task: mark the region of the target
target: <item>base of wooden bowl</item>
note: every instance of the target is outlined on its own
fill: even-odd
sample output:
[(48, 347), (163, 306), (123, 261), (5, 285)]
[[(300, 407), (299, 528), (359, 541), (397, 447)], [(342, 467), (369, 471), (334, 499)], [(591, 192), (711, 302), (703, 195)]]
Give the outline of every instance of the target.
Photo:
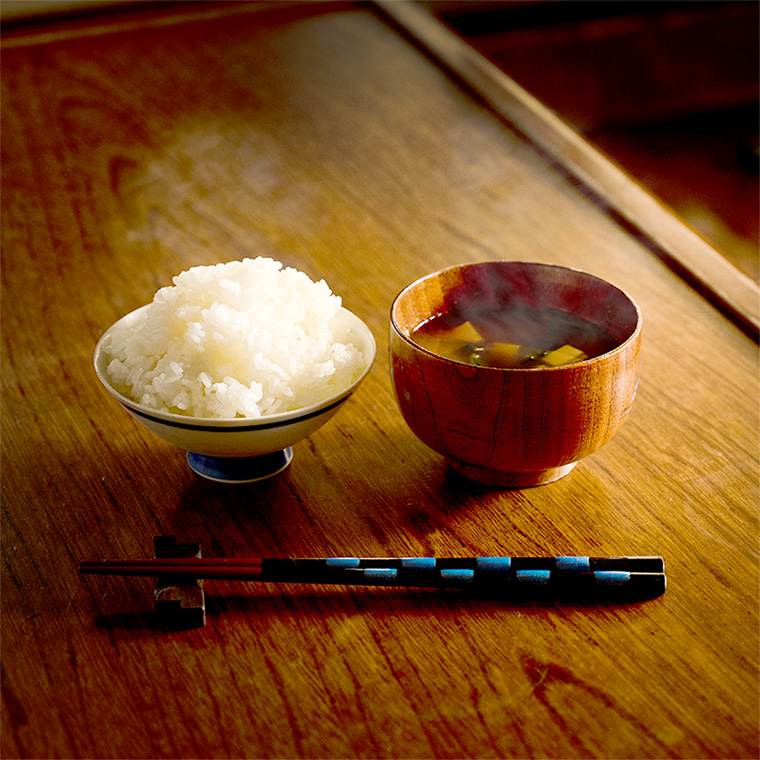
[(498, 486), (505, 488), (522, 488), (543, 485), (557, 480), (565, 476), (576, 466), (577, 461), (558, 467), (529, 472), (506, 472), (472, 465), (449, 459), (449, 463), (457, 472), (470, 479), (484, 484)]

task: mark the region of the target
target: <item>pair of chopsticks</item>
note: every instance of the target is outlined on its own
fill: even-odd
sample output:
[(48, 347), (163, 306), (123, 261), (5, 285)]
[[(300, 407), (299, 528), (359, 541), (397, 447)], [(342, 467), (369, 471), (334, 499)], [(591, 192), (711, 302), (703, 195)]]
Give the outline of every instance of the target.
[(349, 557), (321, 558), (207, 558), (85, 561), (78, 566), (82, 574), (137, 576), (183, 581), (200, 579), (375, 586), (476, 589), (489, 592), (528, 596), (544, 593), (581, 598), (592, 596), (650, 598), (663, 594), (666, 586), (663, 557), (656, 556), (604, 557), (572, 556), (538, 557), (501, 557), (446, 558), (424, 557), (369, 558)]

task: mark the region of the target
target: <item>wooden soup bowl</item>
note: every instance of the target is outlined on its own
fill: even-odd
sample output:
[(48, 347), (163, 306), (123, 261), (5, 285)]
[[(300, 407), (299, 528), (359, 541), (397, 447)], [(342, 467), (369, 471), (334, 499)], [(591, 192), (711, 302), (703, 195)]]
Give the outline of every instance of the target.
[[(503, 261), (451, 267), (431, 274), (407, 286), (392, 304), (390, 339), (391, 375), (401, 413), (414, 434), (433, 450), (443, 455), (457, 471), (478, 482), (513, 488), (540, 485), (563, 477), (583, 458), (600, 448), (615, 434), (631, 408), (636, 391), (640, 364), (641, 315), (635, 302), (620, 289), (592, 275), (572, 269), (545, 264)], [(572, 313), (605, 328), (615, 341), (615, 348), (597, 357), (566, 366), (507, 369), (473, 366), (438, 356), (415, 343), (411, 336), (417, 326), (433, 317), (458, 311), (463, 303), (474, 301), (486, 307), (525, 306), (547, 306)]]

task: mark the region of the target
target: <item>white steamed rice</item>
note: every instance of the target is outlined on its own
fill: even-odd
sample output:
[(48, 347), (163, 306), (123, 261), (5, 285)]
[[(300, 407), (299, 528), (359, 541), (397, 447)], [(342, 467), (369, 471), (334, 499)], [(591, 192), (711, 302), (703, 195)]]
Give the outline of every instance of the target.
[(313, 282), (306, 274), (269, 258), (259, 258), (191, 268), (173, 278), (174, 285), (160, 289), (135, 325), (114, 327), (107, 350), (111, 359), (106, 370), (113, 384), (138, 402), (153, 409), (206, 418), (256, 417), (293, 410), (322, 400), (349, 386), (361, 372), (363, 356), (353, 344), (337, 342), (330, 325), (341, 306), (341, 299), (332, 293), (325, 281)]

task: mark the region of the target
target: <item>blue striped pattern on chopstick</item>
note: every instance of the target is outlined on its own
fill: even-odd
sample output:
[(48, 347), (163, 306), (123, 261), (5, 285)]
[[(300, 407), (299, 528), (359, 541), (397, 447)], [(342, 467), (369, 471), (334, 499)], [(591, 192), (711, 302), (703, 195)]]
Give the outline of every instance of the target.
[(518, 586), (587, 586), (618, 587), (630, 583), (641, 584), (643, 575), (647, 576), (644, 583), (657, 583), (655, 576), (664, 576), (664, 563), (660, 557), (600, 557), (574, 556), (537, 558), (515, 557), (449, 558), (420, 557), (410, 558), (373, 558), (344, 557), (322, 560), (317, 559), (263, 560), (261, 580), (302, 582), (341, 583), (369, 585), (428, 586), (434, 587), (479, 585), (498, 586), (514, 584)]

